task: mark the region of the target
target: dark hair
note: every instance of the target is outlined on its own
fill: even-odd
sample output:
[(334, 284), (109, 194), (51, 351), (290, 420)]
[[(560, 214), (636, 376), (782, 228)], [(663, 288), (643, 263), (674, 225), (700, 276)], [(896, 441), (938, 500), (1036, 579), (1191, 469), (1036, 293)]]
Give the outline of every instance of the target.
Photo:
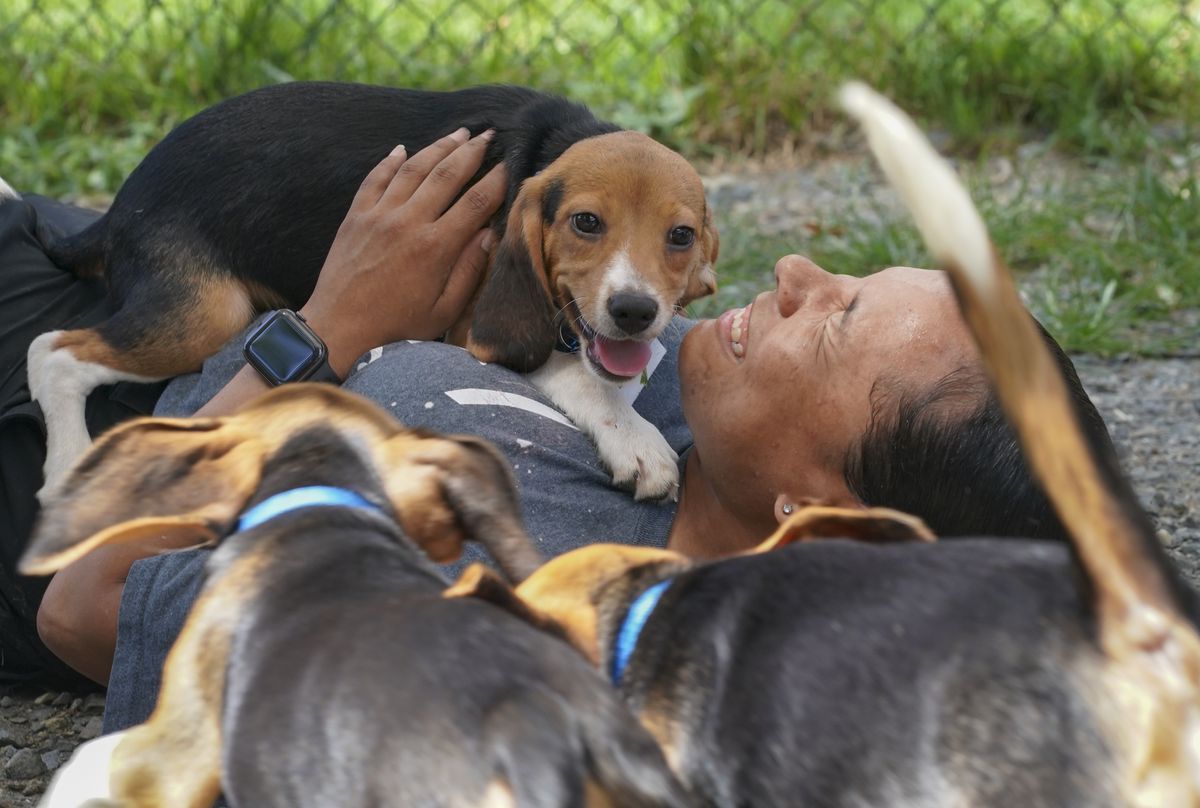
[[(1007, 536), (1067, 540), (1064, 528), (1026, 464), (1019, 443), (981, 366), (966, 366), (946, 375), (931, 389), (916, 391), (888, 377), (877, 381), (871, 392), (872, 417), (863, 439), (848, 452), (844, 478), (851, 492), (864, 504), (898, 509), (921, 517), (938, 536)], [(1112, 458), (1115, 454), (1106, 426), (1082, 386), (1071, 360), (1044, 328), (1037, 324), (1065, 379), (1073, 405), (1093, 454)]]

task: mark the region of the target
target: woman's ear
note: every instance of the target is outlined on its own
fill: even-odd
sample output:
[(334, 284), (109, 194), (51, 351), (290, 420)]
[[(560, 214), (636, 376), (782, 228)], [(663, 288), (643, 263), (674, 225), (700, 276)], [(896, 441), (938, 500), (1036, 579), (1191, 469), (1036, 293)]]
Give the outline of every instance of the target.
[(74, 467), (45, 509), (19, 567), (24, 574), (41, 575), (56, 571), (100, 546), (159, 536), (196, 537), (198, 543), (215, 540), (226, 533), (258, 485), (266, 447), (251, 434), (221, 419), (143, 419), (120, 425), (100, 438)]
[(525, 180), (510, 210), (503, 238), (493, 249), (488, 275), (476, 300), (467, 347), (481, 361), (496, 362), (519, 372), (529, 372), (545, 364), (556, 342), (555, 308), (543, 252), (541, 205), (542, 182), (536, 177)]

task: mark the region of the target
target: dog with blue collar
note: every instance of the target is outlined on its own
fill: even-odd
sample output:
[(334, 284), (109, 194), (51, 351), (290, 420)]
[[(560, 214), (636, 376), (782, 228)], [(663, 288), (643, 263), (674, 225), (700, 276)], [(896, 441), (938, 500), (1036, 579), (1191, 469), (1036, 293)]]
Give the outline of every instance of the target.
[(110, 799), (123, 806), (209, 807), (222, 791), (232, 806), (575, 805), (587, 794), (623, 806), (682, 806), (679, 788), (653, 739), (621, 704), (605, 680), (559, 638), (485, 602), (443, 598), (446, 581), (432, 561), (452, 561), (467, 539), (481, 542), (512, 581), (523, 580), (541, 561), (521, 525), (512, 476), (498, 451), (480, 439), (408, 430), (367, 400), (328, 385), (298, 384), (277, 388), (232, 417), (216, 419), (142, 419), (121, 425), (100, 439), (71, 474), (22, 561), (26, 572), (49, 572), (90, 550), (151, 532), (187, 534), (213, 546), (204, 587), (167, 659), (157, 707), (147, 722), (76, 753), (95, 765), (90, 780), (70, 763), (56, 779), (46, 805), (82, 805), (83, 797)]

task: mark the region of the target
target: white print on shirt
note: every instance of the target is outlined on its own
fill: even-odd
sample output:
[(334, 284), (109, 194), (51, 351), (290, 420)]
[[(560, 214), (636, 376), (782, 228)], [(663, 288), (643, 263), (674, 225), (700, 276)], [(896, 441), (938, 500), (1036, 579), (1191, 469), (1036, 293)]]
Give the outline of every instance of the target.
[(499, 406), (515, 408), (538, 415), (573, 429), (577, 429), (568, 419), (556, 410), (528, 397), (508, 392), (477, 388), (465, 388), (446, 391), (446, 395), (460, 405)]

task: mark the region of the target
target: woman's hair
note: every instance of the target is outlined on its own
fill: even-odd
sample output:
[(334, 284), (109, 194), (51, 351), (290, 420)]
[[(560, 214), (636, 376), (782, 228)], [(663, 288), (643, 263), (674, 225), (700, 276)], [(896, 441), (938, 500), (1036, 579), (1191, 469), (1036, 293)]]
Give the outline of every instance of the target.
[[(1051, 505), (1027, 467), (1017, 439), (981, 366), (970, 366), (952, 372), (931, 388), (915, 392), (883, 378), (872, 387), (872, 420), (861, 441), (847, 455), (845, 478), (850, 491), (864, 504), (898, 509), (921, 517), (938, 536), (1014, 536), (1062, 540), (1068, 538)], [(1107, 428), (1082, 386), (1071, 360), (1040, 324), (1036, 325), (1065, 378), (1071, 401), (1093, 454), (1112, 458), (1115, 454)]]

